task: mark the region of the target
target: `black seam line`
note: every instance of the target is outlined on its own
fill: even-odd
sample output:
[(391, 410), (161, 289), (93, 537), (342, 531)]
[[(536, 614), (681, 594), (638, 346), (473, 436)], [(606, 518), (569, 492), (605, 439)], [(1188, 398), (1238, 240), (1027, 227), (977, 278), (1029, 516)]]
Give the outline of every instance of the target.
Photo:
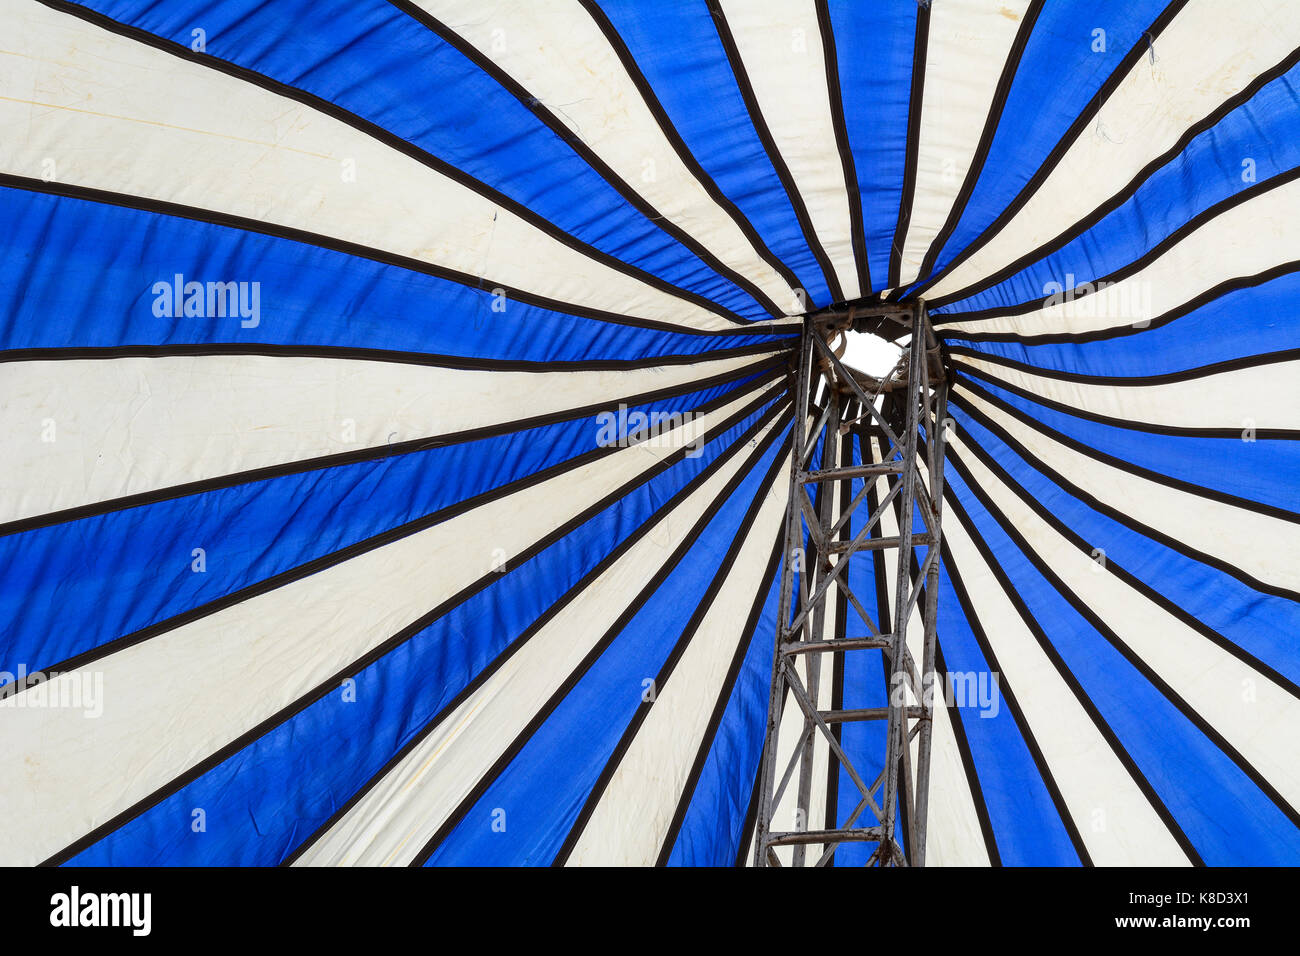
[[(962, 720), (961, 709), (952, 701), (945, 701), (945, 708), (948, 712), (953, 738), (958, 749), (975, 813), (979, 822), (986, 852), (991, 866), (1001, 866), (1001, 859), (984, 795)], [(946, 676), (948, 672), (942, 650), (937, 619), (935, 629), (935, 671)], [(923, 607), (926, 599), (926, 586), (923, 582), (919, 587), (918, 607)], [(919, 572), (919, 564), (914, 553), (911, 558), (912, 575), (915, 579)], [(918, 438), (919, 455), (926, 455), (926, 442)], [(942, 546), (940, 551), (941, 567), (945, 556)], [(931, 423), (927, 420), (927, 431)], [(936, 616), (938, 606), (936, 598)]]
[[(1186, 700), (1180, 695), (1059, 578), (1032, 548), (1003, 512), (992, 501), (982, 487), (968, 481), (972, 491), (1029, 561), (1059, 594), (1179, 712), (1242, 771), (1296, 827), (1300, 827), (1300, 815), (1245, 757), (1234, 747)], [(992, 457), (975, 441), (964, 435), (973, 453), (990, 466)], [(1010, 480), (1017, 497), (1023, 497), (1022, 490)], [(1009, 477), (997, 469), (999, 479), (1008, 483)], [(1195, 865), (1205, 865), (1197, 858), (1193, 858)], [(963, 468), (963, 477), (969, 477)]]
[(639, 370), (664, 366), (690, 365), (727, 358), (789, 350), (791, 345), (782, 341), (756, 343), (695, 353), (677, 353), (632, 359), (621, 359), (536, 361), (466, 357), (447, 354), (341, 346), (227, 342), (142, 345), (50, 347), (0, 350), (0, 363), (15, 362), (105, 360), (133, 358), (205, 357), (226, 355), (350, 360), (423, 366), (464, 371), (543, 373), (552, 372), (572, 373)]
[(959, 339), (975, 342), (1017, 342), (1027, 345), (1066, 343), (1083, 344), (1126, 337), (1165, 326), (1196, 311), (1213, 301), (1234, 292), (1262, 285), (1300, 270), (1300, 260), (1292, 260), (1250, 276), (1233, 278), (1222, 282), (1158, 316), (1145, 325), (1140, 326), (1129, 323), (1120, 326), (1083, 332), (1065, 332), (1030, 335), (1014, 332), (970, 332), (962, 330), (948, 331), (936, 327), (936, 334), (944, 340)]
[[(1097, 499), (1027, 451), (1022, 454), (1031, 466), (1051, 477), (1061, 487), (1088, 506), (1127, 528), (1172, 550), (1234, 579), (1256, 592), (1289, 601), (1300, 602), (1300, 593), (1259, 580), (1231, 563), (1186, 544)], [(966, 413), (979, 420), (993, 432), (993, 422), (958, 397), (958, 402)], [(1008, 445), (1023, 447), (1008, 434)], [(1210, 498), (1209, 494), (1202, 493), (1199, 497)], [(1131, 471), (1130, 467), (1122, 471)]]
[[(760, 785), (762, 778), (762, 745), (760, 744), (759, 761), (755, 768), (749, 803), (738, 836), (738, 845), (733, 866), (737, 868), (745, 868), (752, 858), (757, 832), (757, 819), (759, 807)], [(790, 695), (787, 686), (778, 704), (778, 720), (783, 712)], [(765, 720), (767, 712), (766, 706), (763, 711)]]
[[(1240, 440), (1243, 430), (1236, 428), (1215, 428), (1161, 425), (1109, 417), (1093, 412), (1076, 408), (1037, 394), (1003, 380), (985, 371), (961, 362), (952, 362), (948, 368), (961, 378), (977, 377), (1030, 401), (1065, 414), (1114, 427), (1135, 431), (1179, 437), (1193, 437)], [(1256, 429), (1256, 438), (1260, 440), (1300, 440), (1300, 429), (1271, 429)]]
[[(1300, 524), (1300, 513), (1197, 484), (1146, 468), (1106, 452), (1058, 431), (987, 391), (975, 382), (959, 380), (956, 384), (1011, 416), (1027, 427), (1085, 456), (1145, 480), (1206, 499), (1282, 521)], [(967, 406), (968, 411), (979, 416), (986, 422), (992, 421), (986, 415)], [(1011, 437), (1007, 430), (999, 425), (1000, 432)], [(1048, 467), (1038, 459), (1034, 458), (1044, 468)]]
[(1263, 87), (1281, 77), (1300, 61), (1300, 47), (1285, 59), (1258, 77), (1237, 94), (1231, 97), (1200, 121), (1190, 127), (1171, 148), (1149, 163), (1122, 189), (1072, 226), (1053, 239), (1044, 243), (987, 278), (977, 282), (956, 294), (935, 301), (935, 307), (980, 293), (1004, 281), (1033, 263), (1060, 250), (1096, 225), (1127, 202), (1152, 175), (1182, 153), (1195, 138), (1217, 125), (1220, 121), (1254, 97)]
[(586, 163), (653, 226), (658, 228), (674, 239), (720, 277), (751, 296), (761, 308), (774, 318), (785, 314), (755, 283), (733, 268), (726, 265), (689, 233), (668, 219), (614, 170), (583, 140), (562, 123), (546, 105), (495, 63), (443, 22), (408, 0), (388, 0), (393, 6), (447, 43), (495, 81), (522, 104), (544, 125)]
[(787, 409), (751, 457), (749, 464), (737, 470), (708, 508), (693, 525), (682, 541), (620, 615), (520, 732), (500, 754), (488, 770), (446, 818), (408, 865), (415, 867), (423, 866), (498, 778), (588, 671), (629, 624), (658, 588), (671, 574), (707, 526), (716, 516), (772, 442), (781, 434), (793, 414)]
[[(966, 529), (971, 540), (976, 543), (986, 563), (1031, 634), (1068, 688), (1139, 790), (1193, 865), (1204, 866), (1203, 861), (1178, 822), (1100, 712), (1095, 703), (1065, 662), (1010, 580), (1003, 567), (995, 562), (991, 551), (976, 527), (972, 526)], [(949, 445), (948, 454), (966, 484), (989, 512), (1016, 542), (1015, 531), (1004, 523), (1005, 519), (980, 487), (975, 484), (953, 448)], [(1026, 557), (1044, 576), (1050, 573), (1034, 552), (1028, 550)]]
[(760, 787), (762, 776), (762, 755), (760, 751), (760, 759), (755, 771), (748, 807), (742, 825), (738, 842), (738, 848), (732, 865), (736, 868), (744, 868), (748, 859), (752, 858), (753, 842), (756, 836), (756, 824), (759, 805)]
[(841, 301), (844, 297), (835, 269), (812, 223), (807, 207), (759, 106), (758, 101), (724, 11), (719, 3), (709, 2), (709, 10), (739, 91), (745, 103), (752, 125), (766, 152), (776, 174), (781, 182), (809, 249), (818, 263), (833, 301)]
[[(960, 727), (960, 710), (952, 701), (944, 701), (944, 707), (949, 714), (954, 740), (958, 742), (959, 754), (963, 762), (963, 768), (974, 810), (980, 825), (982, 837), (991, 865), (999, 865), (995, 842), (983, 797), (973, 763), (968, 762), (969, 752), (961, 748), (965, 741), (964, 728)], [(936, 621), (935, 645), (936, 659), (936, 673), (948, 673), (942, 661), (938, 630)], [(923, 583), (918, 585), (917, 614), (919, 619), (926, 598), (926, 587)], [(921, 569), (914, 551), (909, 558), (911, 575), (915, 581)], [(894, 510), (901, 513), (901, 504)]]
[(735, 690), (747, 652), (757, 638), (757, 628), (781, 558), (780, 539), (778, 535), (762, 578), (765, 587), (760, 586), (742, 630), (741, 639), (738, 643), (697, 750), (695, 759), (687, 776), (673, 816), (669, 824), (655, 866), (667, 866), (674, 850), (700, 778)]
[[(954, 740), (960, 756), (986, 851), (991, 866), (999, 867), (1003, 865), (993, 829), (989, 811), (964, 725), (961, 709), (949, 701), (946, 705)], [(940, 641), (936, 634), (935, 661), (938, 672), (946, 676), (948, 672)]]
[(688, 301), (731, 322), (747, 325), (747, 320), (711, 300), (677, 286), (591, 246), (514, 200), (421, 148), (377, 125), (327, 100), (249, 69), (206, 53), (197, 53), (141, 29), (124, 24), (105, 15), (62, 0), (37, 0), (48, 7), (76, 17), (108, 31), (172, 55), (242, 80), (274, 94), (299, 103), (341, 122), (416, 161), (515, 215), (549, 237), (594, 261), (667, 294)]
[[(354, 676), (376, 661), (410, 640), (435, 621), (501, 577), (500, 573), (489, 572), (363, 655), (340, 669), (337, 673), (137, 802), (49, 858), (41, 865), (60, 865), (146, 812), (337, 688), (342, 680)], [(637, 476), (536, 542), (511, 561), (514, 566), (520, 566), (599, 512), (680, 461), (688, 449), (683, 447), (643, 474)], [(763, 395), (716, 428), (706, 440), (711, 440), (761, 407), (767, 397)]]
[(1031, 0), (1003, 66), (978, 143), (959, 191), (944, 223), (930, 244), (918, 274), (918, 279), (924, 280), (931, 272), (937, 258), (961, 219), (981, 175), (1001, 120), (1009, 93), (1017, 74), (1032, 32), (1046, 0)]
[[(756, 595), (743, 631), (749, 636), (738, 644), (722, 688), (719, 692), (699, 746), (671, 820), (655, 866), (666, 866), (679, 837), (698, 784), (732, 698), (749, 647), (757, 635), (758, 619), (781, 561), (781, 536), (785, 532), (782, 528), (772, 546), (772, 555), (763, 576), (767, 589), (760, 588)], [(740, 854), (745, 856), (744, 834), (749, 830), (742, 830)], [(759, 756), (758, 771), (762, 771), (762, 752)]]
[[(717, 570), (687, 623), (654, 678), (655, 697), (665, 691), (677, 666), (698, 634), (700, 627), (735, 565), (741, 551), (753, 532), (759, 515), (786, 461), (785, 457), (777, 453), (762, 479)], [(639, 704), (593, 785), (584, 804), (552, 862), (551, 866), (563, 866), (567, 862), (601, 801), (614, 775), (640, 731), (654, 704), (643, 700)], [(743, 629), (739, 646), (744, 647), (748, 643)], [(747, 473), (759, 462), (756, 458)], [(761, 585), (758, 589), (760, 596), (763, 592)]]
[[(1139, 273), (1193, 234), (1235, 208), (1300, 179), (1300, 166), (1241, 190), (1196, 214), (1136, 259), (1107, 275), (1091, 280), (1092, 284), (1117, 283)], [(1058, 294), (1041, 296), (1013, 306), (943, 314), (935, 318), (941, 325), (960, 321), (980, 322), (1025, 315), (1045, 309), (1049, 301)], [(1076, 292), (1080, 285), (1070, 290), (1074, 301), (1097, 293)], [(949, 297), (934, 304), (936, 309), (959, 300)]]
[[(144, 642), (215, 613), (459, 516), (491, 502), (519, 492), (545, 481), (594, 463), (621, 449), (611, 446), (590, 452), (392, 528), (203, 604), (80, 653), (63, 661), (41, 668), (42, 672), (73, 670), (127, 648)], [(769, 387), (719, 427), (724, 428), (752, 413), (781, 392), (783, 383), (778, 381), (775, 387)], [(636, 487), (636, 482), (649, 480), (681, 459), (689, 449), (682, 447), (626, 485), (628, 489)], [(737, 400), (736, 396), (727, 394), (693, 410), (700, 414)], [(495, 578), (499, 579), (499, 573), (494, 573), (467, 587), (466, 598)], [(27, 683), (13, 682), (0, 691), (0, 697), (21, 692)], [(616, 491), (607, 496), (608, 501), (616, 500), (627, 492)], [(716, 429), (705, 438), (705, 444), (722, 432)], [(452, 597), (449, 608), (461, 602)], [(517, 556), (516, 563), (527, 559)]]
[(859, 285), (859, 296), (868, 296), (871, 292), (870, 268), (867, 255), (860, 188), (844, 113), (836, 44), (828, 0), (816, 0), (816, 9), (823, 52), (831, 118), (838, 151), (840, 156), (848, 199), (852, 246)]
[(289, 866), (298, 859), (338, 822), (476, 691), (488, 680), (530, 640), (658, 525), (669, 514), (687, 500), (741, 450), (751, 438), (777, 417), (784, 406), (778, 405), (757, 420), (735, 441), (662, 505), (597, 563), (513, 640), (432, 718), (426, 723), (375, 773), (280, 864)]
[(914, 291), (914, 296), (920, 296), (989, 242), (1028, 202), (1058, 165), (1070, 147), (1090, 124), (1097, 113), (1137, 63), (1151, 48), (1154, 41), (1173, 20), (1189, 0), (1173, 0), (1137, 39), (1132, 47), (1056, 144), (1044, 162), (1012, 201), (977, 238), (962, 250), (937, 274), (929, 278)]
[(713, 178), (703, 167), (688, 147), (622, 38), (604, 12), (594, 0), (578, 0), (602, 32), (655, 119), (664, 135), (683, 163), (697, 179), (710, 197), (727, 213), (750, 242), (759, 256), (794, 290), (806, 288), (790, 267), (779, 258), (764, 241), (753, 224), (722, 190)]
[(797, 329), (796, 325), (744, 323), (724, 329), (706, 329), (650, 319), (643, 319), (560, 301), (502, 284), (486, 283), (484, 279), (430, 263), (330, 236), (217, 211), (71, 184), (52, 182), (0, 173), (0, 187), (87, 201), (219, 226), (291, 241), (345, 254), (445, 280), (482, 292), (499, 289), (510, 300), (560, 314), (638, 328), (700, 336), (771, 335), (774, 330)]
[(1077, 372), (1040, 367), (1015, 359), (963, 346), (949, 345), (947, 351), (949, 355), (962, 355), (1021, 371), (1038, 377), (1082, 384), (1127, 387), (1142, 387), (1168, 385), (1232, 371), (1300, 360), (1300, 348), (1244, 356), (1174, 372), (1142, 376), (1123, 376), (1091, 375)]
[[(465, 443), (572, 420), (608, 407), (609, 400), (526, 419), (513, 420), (494, 425), (302, 460), (224, 475), (70, 508), (0, 524), (0, 537), (235, 486), (294, 474), (381, 459), (448, 445)], [(747, 384), (748, 388), (731, 389), (726, 394), (741, 393), (756, 388), (782, 375), (779, 359), (764, 361), (708, 378), (621, 399), (628, 406), (690, 394), (767, 370), (767, 374)]]
[[(1022, 740), (1036, 768), (1066, 834), (1081, 864), (1090, 867), (1094, 865), (1060, 788), (1023, 710), (1001, 666), (973, 605), (946, 537), (941, 542), (941, 554), (951, 583), (963, 615), (990, 671), (999, 675), (998, 692), (1010, 711)], [(977, 541), (971, 534), (972, 523), (951, 487), (945, 487), (944, 498), (952, 507), (967, 537), (986, 563), (992, 568), (993, 558), (982, 540)]]
[(923, 109), (924, 83), (928, 45), (929, 5), (918, 3), (914, 42), (903, 180), (895, 232), (890, 252), (888, 281), (891, 288), (896, 290), (900, 285), (901, 257), (911, 219), (917, 176), (921, 114)]
[[(1106, 569), (1122, 580), (1169, 614), (1300, 700), (1300, 686), (1233, 642), (1107, 557)], [(967, 440), (993, 470), (1034, 512), (1080, 551), (1091, 555), (1093, 550), (1085, 539), (1067, 526), (1049, 509), (1033, 497), (984, 451), (964, 427), (960, 426), (967, 436)], [(966, 407), (965, 412), (979, 419), (984, 426), (1030, 465), (1041, 472), (1061, 488), (1094, 509), (1108, 515), (1121, 524), (1130, 525), (1123, 515), (1089, 501), (1089, 496), (1073, 486), (1059, 474), (1034, 458), (1024, 447), (1001, 428), (976, 411)], [(1166, 546), (1194, 560), (1200, 560), (1177, 545), (1162, 541)]]

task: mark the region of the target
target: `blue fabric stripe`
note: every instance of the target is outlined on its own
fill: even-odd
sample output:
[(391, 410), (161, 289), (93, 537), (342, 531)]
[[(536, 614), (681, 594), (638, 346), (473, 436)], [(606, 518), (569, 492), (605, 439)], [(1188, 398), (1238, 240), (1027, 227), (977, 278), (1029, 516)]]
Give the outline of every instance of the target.
[[(15, 667), (44, 668), (416, 519), (596, 449), (601, 429), (598, 414), (466, 443), (450, 444), (388, 458), (287, 475), (169, 500), (0, 537), (0, 618), (9, 622), (0, 643), (0, 670), (16, 673)], [(695, 408), (726, 393), (741, 396), (753, 382), (732, 383), (636, 406), (638, 411), (672, 412)], [(191, 571), (191, 551), (204, 548), (206, 572)]]
[[(724, 193), (751, 223), (770, 250), (793, 271), (814, 305), (823, 307), (831, 302), (827, 284), (767, 153), (757, 135), (708, 8), (703, 4), (666, 3), (648, 4), (634, 0), (603, 0), (598, 4), (619, 33), (690, 152)], [(701, 109), (701, 90), (708, 90), (708, 109)]]
[(983, 379), (973, 379), (977, 385), (1046, 426), (1095, 449), (1142, 468), (1199, 486), (1294, 512), (1300, 512), (1300, 495), (1293, 476), (1300, 473), (1300, 442), (1272, 439), (1210, 438), (1163, 435), (1110, 426), (1056, 411), (1014, 394)]
[[(1300, 832), (1236, 765), (1192, 724), (1066, 601), (980, 505), (963, 483), (958, 491), (981, 535), (1063, 661), (1207, 863), (1294, 864), (1300, 857)], [(1017, 478), (1031, 479), (1025, 467), (1002, 445), (962, 416), (957, 420)], [(1058, 489), (1052, 491), (1041, 479), (1031, 482), (1031, 490), (1057, 513), (1069, 506), (1068, 497)], [(1076, 821), (1085, 834), (1095, 821), (1083, 818)]]
[[(1128, 201), (1055, 253), (1043, 258), (990, 289), (936, 310), (943, 315), (1010, 307), (1105, 277), (1134, 262), (1198, 214), (1244, 190), (1266, 188), (1267, 181), (1300, 165), (1300, 69), (1299, 65), (1263, 87), (1255, 96), (1192, 140), (1182, 152), (1148, 178)], [(1200, 228), (1213, 231), (1213, 222)]]
[[(499, 776), (430, 857), (427, 865), (547, 865), (554, 859), (641, 700), (643, 681), (656, 675), (699, 604), (755, 495), (762, 493), (762, 483), (772, 458), (785, 451), (778, 439), (753, 466), (672, 572), (587, 672), (580, 679)], [(505, 835), (492, 830), (493, 814), (498, 808), (505, 811)], [(660, 686), (659, 694), (671, 691)]]
[[(989, 226), (1027, 184), (1080, 113), (1167, 4), (1166, 0), (1138, 0), (1107, 7), (1103, 16), (1092, 4), (1046, 3), (1034, 26), (1006, 100), (989, 153), (962, 217), (937, 258), (934, 271), (939, 272)], [(1093, 48), (1104, 39), (1104, 50)]]
[[(397, 7), (379, 0), (236, 0), (215, 5), (198, 0), (100, 0), (82, 5), (190, 49), (194, 27), (205, 29), (207, 53), (325, 99), (391, 132), (483, 182), (594, 247), (752, 320), (770, 317), (755, 300), (643, 215), (529, 108), (465, 56)], [(357, 181), (362, 182), (368, 171), (360, 168)]]
[[(533, 622), (604, 557), (645, 522), (766, 412), (769, 404), (709, 443), (698, 458), (688, 458), (642, 485), (528, 561), (516, 567), (363, 670), (356, 676), (356, 701), (346, 703), (339, 692), (330, 693), (70, 861), (70, 865), (268, 865), (280, 863)], [(190, 815), (193, 807), (205, 808), (208, 828), (204, 835), (190, 832)], [(702, 540), (693, 551), (706, 562), (718, 538)], [(513, 847), (518, 830), (512, 829), (504, 842)]]
[[(956, 719), (961, 720), (1002, 865), (1012, 866), (1074, 866), (1080, 862), (1056, 807), (1014, 715), (1002, 694), (1001, 675), (993, 673), (955, 592), (950, 569), (940, 576), (938, 637), (949, 674), (998, 677), (997, 709), (960, 708)], [(963, 501), (968, 499), (959, 477), (949, 470), (948, 479)], [(950, 511), (945, 521), (955, 524), (959, 519)]]
[(669, 866), (732, 866), (750, 834), (744, 829), (763, 748), (782, 570), (778, 564), (756, 627), (749, 641), (745, 656), (668, 861)]
[(829, 7), (840, 70), (840, 82), (847, 134), (858, 179), (868, 262), (874, 293), (887, 289), (890, 257), (902, 194), (902, 186), (907, 154), (907, 136), (916, 17), (916, 3), (884, 4), (831, 0)]
[(1259, 284), (1233, 290), (1166, 324), (1156, 325), (1136, 333), (1091, 340), (1033, 343), (1014, 341), (975, 341), (955, 334), (943, 335), (945, 343), (1028, 364), (1033, 367), (1081, 375), (1141, 378), (1175, 373), (1273, 352), (1300, 349), (1300, 317), (1294, 304), (1300, 292), (1300, 269)]
[[(490, 289), (474, 289), (449, 280), (299, 242), (144, 211), (18, 189), (0, 188), (0, 219), (8, 225), (0, 236), (0, 349), (15, 349), (223, 343), (319, 346), (411, 351), (471, 358), (535, 362), (629, 360), (742, 346), (770, 338), (750, 335), (696, 335), (639, 328), (570, 315), (514, 301), (497, 300)], [(155, 282), (173, 283), (176, 273), (195, 281), (259, 282), (260, 314), (257, 326), (245, 328), (240, 318), (155, 317)]]
[[(498, 299), (487, 290), (291, 240), (107, 204), (0, 186), (0, 350), (216, 345), (390, 350), (489, 362), (634, 362), (791, 341), (788, 335), (697, 335), (636, 327)], [(0, 537), (0, 671), (48, 666), (410, 521), (582, 454), (594, 447), (598, 424), (591, 416), (514, 433), (239, 485)], [(504, 194), (592, 247), (748, 319), (767, 318), (761, 304), (637, 209), (498, 81), (397, 7), (379, 0), (89, 1), (83, 5), (188, 49), (195, 26), (205, 30), (208, 52), (346, 108)], [(282, 861), (580, 579), (772, 408), (770, 404), (484, 588), (357, 674), (355, 702), (330, 692), (75, 858), (74, 865), (271, 865)], [(656, 673), (703, 595), (782, 441), (757, 460), (677, 567), (437, 849), (430, 864), (550, 863), (641, 699), (642, 680)], [(956, 467), (946, 477), (999, 566), (1208, 864), (1300, 864), (1300, 832), (1251, 780), (1106, 641), (983, 507)], [(1096, 280), (1128, 265), (1210, 206), (1300, 166), (1300, 66), (1207, 130), (1090, 230), (996, 286), (939, 310), (949, 316), (1021, 304), (1046, 294), (1048, 282)], [(627, 45), (689, 150), (820, 307), (831, 295), (738, 90), (707, 6), (597, 0)], [(934, 264), (940, 271), (982, 234), (1035, 174), (1075, 118), (1167, 3), (1138, 0), (1100, 15), (1089, 5), (1046, 3), (1030, 39), (969, 202)], [(1090, 508), (979, 423), (958, 392), (949, 407), (962, 428), (1063, 525), (1169, 601), (1294, 682), (1300, 680), (1298, 605), (1261, 593)], [(848, 136), (858, 180), (874, 292), (885, 284), (904, 178), (916, 4), (830, 3)], [(1030, 344), (945, 336), (947, 344), (1074, 375), (1148, 378), (1300, 347), (1292, 304), (1300, 293), (1299, 271), (1226, 294), (1167, 325), (1103, 339)], [(738, 853), (761, 752), (780, 573), (766, 585), (765, 602), (669, 859), (675, 865), (727, 865)], [(1164, 436), (1091, 421), (973, 380), (1044, 426), (1141, 468), (1282, 509), (1299, 510), (1297, 442)], [(969, 707), (959, 711), (1004, 864), (1071, 865), (1079, 860), (1014, 716), (1003, 701), (994, 716)], [(179, 274), (190, 280), (259, 282), (261, 320), (155, 317), (154, 286)], [(940, 575), (939, 637), (950, 672), (983, 674), (991, 670), (949, 575)], [(882, 706), (888, 699), (880, 654), (844, 654), (844, 707)], [(842, 727), (843, 747), (874, 773), (884, 752), (884, 722), (852, 722)], [(749, 389), (750, 377), (640, 407), (669, 412)], [(855, 596), (876, 613), (876, 560), (862, 555), (848, 572)], [(835, 817), (842, 823), (858, 799), (857, 790), (841, 768)], [(863, 864), (873, 846), (844, 844), (836, 865)], [(192, 548), (207, 549), (207, 572), (190, 571)], [(494, 808), (507, 810), (505, 834), (492, 831)], [(192, 832), (193, 809), (205, 810), (207, 832)], [(846, 634), (868, 632), (849, 608)]]
[(1176, 605), (1291, 680), (1300, 683), (1300, 661), (1295, 653), (1294, 636), (1300, 626), (1300, 606), (1283, 598), (1260, 593), (1232, 577), (1170, 549), (1087, 507), (1039, 472), (1032, 470), (966, 413), (959, 393), (952, 395), (953, 418), (968, 429), (998, 459), (1037, 500), (1042, 501), (1059, 520), (1093, 546), (1104, 551), (1109, 562), (1123, 568)]
[[(888, 706), (888, 679), (882, 654), (877, 651), (856, 651), (843, 654), (843, 687), (842, 706), (847, 709)], [(886, 724), (882, 721), (855, 721), (841, 725), (840, 745), (869, 787), (885, 763), (886, 745)], [(882, 625), (880, 606), (877, 598), (876, 551), (853, 556), (847, 573), (849, 586), (868, 614), (874, 615), (874, 624)], [(837, 825), (845, 826), (861, 798), (860, 792), (842, 765), (839, 769), (835, 815)], [(853, 842), (840, 845), (835, 857), (836, 867), (863, 866), (876, 848), (876, 844)], [(845, 635), (852, 637), (868, 636), (871, 631), (851, 604), (845, 604)], [(860, 533), (873, 509), (870, 495), (854, 512), (844, 533), (850, 538)], [(877, 826), (878, 819), (868, 805), (850, 825), (856, 827)], [(858, 441), (852, 441), (849, 460), (853, 464), (863, 464), (862, 448)], [(851, 482), (851, 499), (863, 488), (864, 480), (856, 479)], [(833, 671), (828, 657), (823, 665), (823, 680), (832, 679)], [(888, 559), (896, 559), (896, 552), (884, 552)], [(878, 526), (870, 537), (881, 537)], [(822, 821), (814, 819), (809, 826), (820, 826)], [(879, 804), (881, 792), (877, 791), (875, 798)], [(895, 824), (901, 819), (901, 808)], [(792, 700), (786, 706), (796, 706)]]

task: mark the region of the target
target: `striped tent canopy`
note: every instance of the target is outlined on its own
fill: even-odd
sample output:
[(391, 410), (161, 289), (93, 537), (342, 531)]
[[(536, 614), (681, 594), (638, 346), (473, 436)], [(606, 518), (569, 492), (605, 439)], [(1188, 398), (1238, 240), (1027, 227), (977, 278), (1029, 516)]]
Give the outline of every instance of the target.
[[(0, 529), (0, 863), (99, 865), (737, 864), (750, 861), (777, 619), (793, 410), (791, 367), (806, 314), (842, 302), (926, 301), (951, 379), (937, 668), (975, 695), (936, 711), (927, 863), (955, 865), (1300, 863), (1300, 310), (1300, 7), (1285, 0), (1030, 0), (85, 0), (0, 0), (0, 427), (5, 439)], [(885, 675), (842, 654), (825, 692), (841, 708), (879, 706)], [(843, 822), (857, 802), (837, 760), (823, 752), (824, 796), (808, 809), (811, 829)], [(892, 572), (865, 555), (849, 574), (873, 614), (893, 585)], [(846, 753), (879, 746), (878, 723), (844, 728)], [(861, 631), (854, 611), (839, 607), (837, 634)], [(836, 864), (863, 863), (865, 848), (843, 846)]]

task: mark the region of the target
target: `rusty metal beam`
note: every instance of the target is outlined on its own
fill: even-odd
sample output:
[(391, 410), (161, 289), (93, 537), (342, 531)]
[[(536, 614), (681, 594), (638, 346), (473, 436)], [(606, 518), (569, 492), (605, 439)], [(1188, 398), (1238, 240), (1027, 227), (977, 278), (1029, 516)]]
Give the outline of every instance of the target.
[[(791, 438), (792, 462), (779, 605), (753, 855), (755, 865), (828, 865), (842, 843), (875, 843), (868, 865), (924, 865), (927, 824), (939, 563), (935, 558), (941, 538), (942, 468), (947, 381), (923, 301), (903, 303), (852, 303), (808, 316), (793, 377), (797, 412)], [(888, 707), (830, 707), (821, 661), (826, 654), (883, 654)], [(907, 341), (905, 360), (893, 376), (882, 380), (850, 370), (837, 358), (832, 341), (842, 333), (883, 329)], [(873, 562), (873, 552), (896, 562), (895, 589), (880, 616), (889, 626), (870, 619), (849, 588), (847, 569), (855, 561)], [(817, 829), (809, 818), (814, 805), (827, 803), (827, 761), (837, 762), (855, 786), (844, 803), (855, 808)], [(880, 753), (846, 753), (837, 735), (840, 724), (868, 720), (886, 722), (886, 745)], [(846, 597), (874, 635), (836, 638), (829, 609), (838, 594)], [(862, 436), (863, 462), (841, 461), (841, 437), (849, 433)], [(885, 534), (884, 515), (905, 516), (894, 533)], [(897, 808), (907, 807), (906, 832), (896, 832)], [(924, 531), (912, 527), (914, 507), (919, 509)], [(816, 468), (810, 463), (820, 443), (823, 452)], [(802, 561), (810, 548), (817, 553), (816, 562)], [(870, 485), (877, 501), (864, 507)], [(920, 671), (908, 641), (920, 652)]]

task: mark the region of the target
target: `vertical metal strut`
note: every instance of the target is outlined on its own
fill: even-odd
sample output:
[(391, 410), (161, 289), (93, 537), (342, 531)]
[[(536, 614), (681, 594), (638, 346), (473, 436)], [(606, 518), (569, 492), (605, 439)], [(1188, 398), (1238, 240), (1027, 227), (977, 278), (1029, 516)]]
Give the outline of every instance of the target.
[[(793, 376), (796, 405), (778, 620), (759, 792), (753, 863), (758, 866), (832, 865), (842, 843), (868, 844), (867, 866), (924, 865), (935, 683), (934, 666), (943, 486), (943, 448), (947, 382), (923, 301), (845, 306), (808, 316)], [(843, 332), (888, 327), (895, 337), (911, 334), (896, 371), (883, 380), (844, 367), (830, 343)], [(883, 721), (885, 734), (854, 734), (844, 743), (843, 725), (862, 721)], [(845, 655), (880, 655), (881, 665), (845, 667)], [(848, 672), (870, 675), (871, 687), (844, 680)], [(865, 607), (853, 587), (873, 582)], [(837, 685), (847, 699), (879, 705), (843, 708)]]

